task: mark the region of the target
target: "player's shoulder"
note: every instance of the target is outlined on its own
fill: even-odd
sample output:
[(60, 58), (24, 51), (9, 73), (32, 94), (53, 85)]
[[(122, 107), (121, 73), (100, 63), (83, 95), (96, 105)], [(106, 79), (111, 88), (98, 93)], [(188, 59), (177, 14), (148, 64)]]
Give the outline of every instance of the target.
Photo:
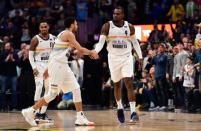
[(58, 37), (52, 34), (49, 34), (51, 40), (52, 38), (55, 39)]
[(131, 35), (135, 33), (135, 29), (134, 25), (128, 22), (129, 30), (130, 28)]
[(107, 22), (103, 24), (102, 29), (107, 30), (109, 30), (110, 26), (110, 21), (107, 21)]
[(132, 24), (128, 22), (128, 26), (131, 28), (134, 28), (133, 24)]
[(31, 42), (38, 42), (38, 36), (39, 38), (38, 34), (34, 36), (33, 36), (31, 40)]
[(66, 39), (67, 37), (67, 39), (72, 38), (76, 37), (75, 36), (74, 33), (68, 30), (65, 30), (61, 32), (59, 36), (60, 37), (62, 37)]

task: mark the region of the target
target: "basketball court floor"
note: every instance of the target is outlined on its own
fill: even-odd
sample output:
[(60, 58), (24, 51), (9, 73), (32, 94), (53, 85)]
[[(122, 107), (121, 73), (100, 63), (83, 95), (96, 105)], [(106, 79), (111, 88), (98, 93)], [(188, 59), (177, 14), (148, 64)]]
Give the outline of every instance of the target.
[(129, 123), (130, 112), (125, 110), (126, 122), (123, 124), (118, 123), (116, 116), (116, 112), (115, 110), (85, 111), (85, 113), (89, 120), (93, 121), (97, 124), (94, 126), (80, 126), (78, 127), (74, 125), (75, 115), (75, 111), (67, 110), (48, 110), (49, 117), (55, 119), (54, 124), (40, 124), (36, 127), (32, 127), (28, 124), (26, 122), (19, 111), (6, 113), (0, 113), (0, 130), (3, 131), (9, 130), (12, 131), (27, 131), (25, 130), (32, 131), (201, 131), (201, 114), (174, 113), (160, 112), (139, 112), (140, 118), (140, 123)]

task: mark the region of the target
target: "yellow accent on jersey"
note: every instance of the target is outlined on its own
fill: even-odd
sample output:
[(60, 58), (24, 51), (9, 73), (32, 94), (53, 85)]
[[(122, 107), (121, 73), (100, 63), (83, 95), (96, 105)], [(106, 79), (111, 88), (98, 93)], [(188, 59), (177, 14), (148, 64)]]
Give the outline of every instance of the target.
[(37, 48), (36, 47), (35, 52), (47, 51), (51, 51), (53, 49), (51, 48)]
[(59, 44), (55, 44), (54, 47), (55, 48), (68, 48), (68, 45)]

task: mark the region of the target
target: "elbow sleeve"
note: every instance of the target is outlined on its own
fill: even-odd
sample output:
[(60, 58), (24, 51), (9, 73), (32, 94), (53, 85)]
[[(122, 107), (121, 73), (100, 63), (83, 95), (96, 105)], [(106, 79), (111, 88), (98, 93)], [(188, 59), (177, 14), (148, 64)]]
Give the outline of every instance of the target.
[(133, 37), (133, 41), (132, 41), (134, 49), (135, 49), (139, 58), (142, 59), (143, 57), (142, 58), (142, 53), (141, 48), (139, 43), (135, 37)]
[(98, 54), (102, 49), (106, 40), (106, 36), (104, 35), (100, 35), (99, 41), (96, 45), (95, 43), (95, 49), (94, 49)]
[(34, 68), (35, 70), (36, 66), (34, 58), (34, 51), (29, 51), (29, 60), (33, 70)]

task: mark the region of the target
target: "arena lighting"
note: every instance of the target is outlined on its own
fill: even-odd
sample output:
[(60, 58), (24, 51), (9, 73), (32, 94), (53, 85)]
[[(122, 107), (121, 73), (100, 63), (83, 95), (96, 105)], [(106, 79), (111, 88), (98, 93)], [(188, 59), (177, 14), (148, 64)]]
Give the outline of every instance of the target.
[[(147, 25), (134, 25), (135, 29), (135, 34), (137, 38), (138, 39), (143, 42), (146, 42), (149, 36), (149, 35), (154, 28), (154, 24), (151, 24)], [(161, 30), (162, 25), (165, 25), (165, 30), (167, 30), (170, 35), (171, 38), (173, 34), (171, 29), (170, 24), (156, 24), (158, 25), (158, 29)], [(173, 26), (174, 29), (176, 26), (176, 24), (172, 24)]]

